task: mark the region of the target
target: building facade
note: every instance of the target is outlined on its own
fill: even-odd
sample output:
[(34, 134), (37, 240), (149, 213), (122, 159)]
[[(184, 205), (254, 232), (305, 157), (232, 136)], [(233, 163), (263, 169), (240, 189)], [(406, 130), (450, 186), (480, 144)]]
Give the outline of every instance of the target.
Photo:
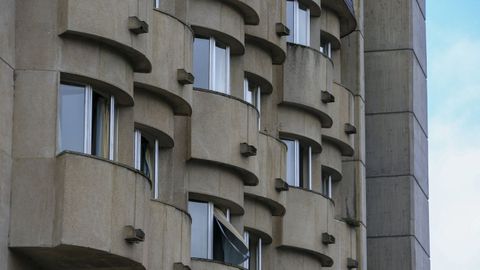
[(425, 24), (425, 2), (418, 0), (21, 0), (0, 0), (0, 270), (154, 269), (169, 270), (368, 269), (429, 269)]

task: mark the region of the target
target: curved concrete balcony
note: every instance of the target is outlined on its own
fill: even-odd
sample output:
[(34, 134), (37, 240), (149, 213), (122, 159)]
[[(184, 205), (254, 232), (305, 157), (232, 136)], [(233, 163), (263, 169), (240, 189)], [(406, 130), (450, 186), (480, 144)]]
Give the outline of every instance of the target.
[(321, 154), (321, 158), (322, 170), (323, 171), (332, 176), (332, 181), (340, 181), (342, 178), (342, 154), (339, 148), (335, 145), (328, 141), (324, 141), (322, 145), (323, 146), (323, 150)]
[(337, 83), (334, 83), (332, 89), (332, 93), (335, 97), (335, 102), (330, 104), (329, 103), (328, 112), (333, 118), (333, 123), (330, 129), (324, 129), (322, 137), (323, 141), (328, 141), (336, 146), (340, 149), (343, 156), (352, 156), (354, 153), (354, 136), (345, 131), (345, 124), (354, 124), (354, 98), (351, 92), (343, 86)]
[(257, 83), (260, 87), (263, 93), (268, 94), (273, 91), (272, 79), (273, 80), (272, 76), (273, 69), (272, 64), (270, 60), (270, 54), (264, 49), (260, 47), (255, 44), (247, 42), (246, 47), (245, 55), (243, 57), (245, 77), (250, 81)]
[(143, 90), (136, 90), (135, 95), (134, 118), (136, 127), (145, 131), (152, 135), (159, 140), (160, 147), (173, 147), (174, 143), (174, 113), (171, 107), (162, 98), (151, 92)]
[(336, 13), (329, 9), (326, 8), (322, 10), (322, 15), (320, 18), (321, 36), (321, 40), (325, 40), (331, 42), (333, 50), (340, 49), (341, 44), (340, 43), (341, 36), (340, 31), (341, 26), (340, 19)]
[(259, 13), (262, 19), (258, 25), (249, 25), (245, 26), (245, 38), (247, 42), (253, 43), (261, 47), (270, 52), (271, 58), (271, 62), (274, 64), (281, 64), (285, 60), (286, 54), (286, 38), (277, 33), (277, 24), (281, 24), (286, 25), (286, 1), (280, 0), (247, 0), (250, 2), (257, 2)]
[[(238, 9), (224, 1), (212, 0), (189, 0), (189, 11), (188, 22), (193, 28), (195, 35), (198, 35), (214, 37), (224, 43), (230, 46), (230, 51), (232, 55), (242, 55), (245, 51), (245, 44), (244, 40), (245, 36), (244, 26), (245, 24), (243, 15)], [(241, 2), (239, 1), (230, 1), (233, 2)]]
[(322, 266), (328, 267), (333, 265), (333, 261), (329, 254), (329, 248), (322, 243), (322, 233), (329, 232), (329, 223), (333, 218), (334, 206), (332, 201), (324, 196), (314, 192), (297, 188), (290, 188), (287, 192), (286, 214), (281, 221), (280, 236), (278, 246), (281, 249), (290, 250), (310, 255), (319, 260)]
[(350, 227), (349, 225), (342, 221), (332, 219), (330, 223), (329, 228), (333, 228), (335, 230), (332, 232), (328, 232), (335, 237), (335, 244), (329, 245), (329, 254), (335, 262), (335, 269), (348, 269), (347, 264), (347, 258), (357, 258), (357, 236), (355, 228)]
[(270, 208), (266, 205), (258, 201), (246, 197), (245, 202), (245, 213), (243, 217), (244, 224), (245, 230), (258, 236), (261, 238), (264, 244), (271, 244), (272, 240), (273, 217)]
[(174, 263), (181, 263), (185, 265), (190, 265), (190, 242), (185, 239), (190, 239), (191, 229), (191, 220), (190, 216), (187, 212), (160, 202), (153, 200), (149, 202), (149, 221), (148, 242), (147, 241), (148, 249), (144, 249), (147, 257), (147, 269), (174, 269)]
[(198, 160), (207, 161), (230, 169), (240, 175), (246, 185), (254, 185), (258, 184), (258, 157), (252, 153), (241, 153), (241, 145), (245, 144), (258, 149), (258, 111), (250, 104), (231, 96), (208, 90), (199, 90), (194, 90), (194, 104), (191, 122), (190, 147), (189, 157), (194, 160)]
[(61, 73), (61, 80), (71, 80), (75, 82), (80, 82), (88, 84), (97, 89), (101, 89), (106, 93), (113, 94), (116, 98), (117, 103), (124, 105), (133, 105), (133, 75), (134, 71), (127, 59), (110, 48), (106, 47), (94, 42), (77, 39), (64, 39), (61, 48), (61, 59), (58, 64), (58, 68)]
[(282, 216), (285, 212), (285, 203), (286, 197), (285, 192), (278, 192), (275, 188), (275, 183), (276, 179), (285, 179), (285, 167), (286, 147), (283, 142), (273, 137), (263, 133), (259, 134), (258, 152), (259, 182), (257, 186), (245, 186), (245, 197), (261, 202), (269, 207), (273, 216)]
[(213, 202), (215, 205), (224, 207), (230, 209), (230, 213), (233, 215), (242, 215), (245, 213), (244, 206), (244, 197), (243, 193), (244, 181), (237, 173), (229, 169), (219, 166), (212, 166), (212, 164), (197, 160), (187, 162), (187, 174), (189, 199), (208, 202)]
[(316, 50), (299, 45), (292, 44), (288, 44), (288, 50), (287, 59), (284, 65), (283, 74), (283, 83), (284, 87), (283, 91), (282, 104), (295, 107), (306, 111), (317, 116), (324, 128), (332, 127), (332, 118), (327, 112), (328, 105), (322, 103), (322, 91), (330, 90), (332, 86), (333, 74), (333, 63), (323, 54)]
[(356, 19), (355, 17), (353, 1), (351, 0), (322, 0), (321, 4), (323, 8), (332, 10), (340, 19), (340, 37), (344, 37), (354, 31), (357, 25)]
[(279, 106), (278, 109), (278, 114), (279, 130), (280, 136), (293, 139), (297, 139), (311, 146), (313, 153), (320, 153), (322, 150), (322, 128), (321, 123), (316, 116), (295, 107)]
[(182, 82), (183, 78), (179, 75), (179, 70), (188, 73), (192, 73), (192, 46), (193, 34), (192, 29), (181, 21), (164, 12), (157, 10), (152, 10), (150, 31), (147, 37), (148, 46), (147, 53), (152, 62), (152, 72), (147, 74), (136, 73), (134, 76), (135, 88), (145, 89), (155, 93), (167, 101), (172, 107), (176, 115), (191, 115), (192, 90), (193, 88), (191, 82)]
[[(49, 189), (55, 192), (45, 192), (32, 198), (28, 193), (19, 193), (17, 199), (25, 203), (16, 210), (29, 212), (37, 208), (43, 213), (33, 220), (31, 215), (17, 215), (12, 218), (12, 224), (10, 236), (10, 247), (14, 249), (28, 254), (43, 267), (55, 269), (60, 265), (65, 268), (76, 269), (87, 267), (99, 268), (146, 269), (142, 264), (144, 253), (144, 242), (137, 245), (128, 244), (125, 240), (125, 226), (132, 226), (146, 231), (148, 216), (148, 205), (151, 195), (151, 184), (148, 179), (133, 169), (116, 163), (90, 156), (69, 152), (62, 152), (52, 163), (55, 173)], [(38, 208), (37, 203), (48, 201), (48, 205)]]
[(243, 270), (244, 268), (239, 266), (227, 264), (226, 263), (212, 260), (202, 259), (196, 258), (192, 258), (191, 263), (191, 269), (194, 270)]
[[(127, 58), (131, 64), (134, 72), (151, 72), (151, 61), (146, 57), (146, 35), (136, 35), (131, 32), (128, 25), (129, 17), (135, 16), (142, 20), (146, 20), (146, 14), (141, 14), (138, 7), (139, 3), (137, 0), (118, 1), (112, 0), (99, 1), (93, 0), (74, 1), (71, 0), (67, 1), (62, 1), (58, 10), (59, 17), (58, 34), (64, 37), (79, 37), (97, 42), (114, 48)], [(149, 1), (145, 1), (139, 5), (144, 5)], [(113, 65), (105, 65), (109, 67)]]

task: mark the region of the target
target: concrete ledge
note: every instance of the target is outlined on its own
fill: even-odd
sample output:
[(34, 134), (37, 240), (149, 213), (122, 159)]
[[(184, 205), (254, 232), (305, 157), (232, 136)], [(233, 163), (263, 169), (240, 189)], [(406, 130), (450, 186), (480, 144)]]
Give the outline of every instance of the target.
[(260, 202), (250, 198), (246, 196), (245, 201), (244, 226), (247, 231), (260, 237), (264, 244), (268, 244), (272, 243), (272, 231), (273, 221), (272, 214), (269, 207)]
[(191, 269), (194, 270), (244, 270), (244, 268), (240, 266), (228, 264), (223, 262), (205, 259), (197, 258), (192, 258), (191, 261)]
[(246, 25), (255, 25), (259, 24), (260, 20), (260, 17), (258, 11), (259, 1), (257, 0), (221, 0), (235, 7), (243, 14), (244, 20)]
[(279, 133), (280, 137), (284, 137), (298, 140), (311, 146), (313, 154), (322, 152), (322, 128), (321, 123), (314, 115), (294, 107), (284, 106), (279, 106), (278, 109)]

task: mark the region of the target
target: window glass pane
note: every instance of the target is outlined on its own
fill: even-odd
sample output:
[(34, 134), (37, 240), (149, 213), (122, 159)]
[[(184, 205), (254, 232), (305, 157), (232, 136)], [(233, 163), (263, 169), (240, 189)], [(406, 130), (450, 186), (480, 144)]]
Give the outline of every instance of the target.
[(59, 141), (60, 151), (67, 150), (82, 152), (84, 152), (84, 143), (85, 111), (85, 87), (61, 84), (59, 93), (60, 99), (60, 112), (59, 119), (60, 123), (59, 132)]
[(192, 218), (191, 233), (191, 257), (202, 258), (208, 259), (208, 246), (209, 238), (208, 240), (209, 230), (208, 226), (209, 222), (208, 207), (210, 206), (206, 203), (192, 202), (190, 201), (188, 205), (188, 211)]
[(227, 82), (227, 76), (228, 68), (227, 64), (228, 59), (227, 50), (226, 46), (225, 46), (218, 42), (216, 42), (215, 51), (215, 81), (214, 90), (224, 93), (227, 93), (227, 86), (229, 82)]
[(249, 83), (247, 79), (245, 79), (244, 86), (244, 99), (245, 101), (250, 103), (253, 104), (253, 96), (251, 90), (250, 92), (250, 88)]
[(294, 41), (295, 28), (294, 27), (294, 1), (292, 0), (287, 0), (286, 14), (287, 20), (287, 27), (289, 28), (290, 32), (289, 36), (287, 37), (287, 41), (293, 43)]
[(287, 146), (286, 170), (286, 181), (289, 185), (294, 186), (295, 186), (296, 171), (295, 170), (296, 157), (294, 156), (296, 155), (295, 150), (295, 141), (289, 140), (283, 140), (283, 141)]
[(309, 35), (308, 35), (310, 19), (308, 13), (308, 9), (304, 6), (300, 4), (299, 5), (299, 9), (298, 14), (299, 18), (298, 23), (299, 21), (299, 28), (298, 26), (299, 31), (298, 36), (298, 40), (299, 44), (306, 45), (310, 44), (309, 43), (307, 39)]
[(109, 136), (110, 128), (109, 130), (110, 116), (110, 99), (102, 96), (94, 92), (92, 102), (92, 146), (91, 151), (92, 155), (94, 155), (105, 158), (108, 158), (109, 154)]
[(210, 88), (209, 87), (209, 68), (210, 64), (209, 59), (209, 39), (199, 38), (194, 38), (193, 59), (193, 71), (195, 79), (194, 82), (194, 87), (206, 89)]

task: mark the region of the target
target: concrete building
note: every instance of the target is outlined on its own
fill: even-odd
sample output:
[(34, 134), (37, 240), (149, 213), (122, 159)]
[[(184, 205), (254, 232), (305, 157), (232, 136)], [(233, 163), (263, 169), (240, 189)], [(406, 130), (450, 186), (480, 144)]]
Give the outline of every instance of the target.
[(419, 0), (31, 0), (0, 0), (0, 270), (152, 269), (167, 270), (368, 269), (429, 269), (425, 24), (425, 1)]

